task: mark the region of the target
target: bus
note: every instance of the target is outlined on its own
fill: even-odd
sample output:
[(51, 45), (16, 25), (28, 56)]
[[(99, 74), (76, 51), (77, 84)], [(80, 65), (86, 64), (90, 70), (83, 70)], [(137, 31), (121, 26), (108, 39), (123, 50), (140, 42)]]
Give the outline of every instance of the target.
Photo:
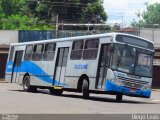
[(151, 87), (152, 79), (154, 47), (153, 43), (149, 40), (136, 36), (122, 33), (105, 33), (103, 34), (89, 35), (83, 36), (63, 38), (29, 42), (11, 44), (7, 63), (6, 67), (6, 71), (5, 80), (11, 83), (16, 83), (22, 85), (24, 90), (30, 92), (36, 92), (37, 88), (42, 89), (49, 89), (50, 93), (56, 95), (61, 95), (63, 91), (68, 91), (81, 92), (84, 99), (89, 98), (89, 93), (95, 93), (116, 95), (116, 101), (122, 101), (123, 95), (139, 97), (150, 98), (151, 92)]

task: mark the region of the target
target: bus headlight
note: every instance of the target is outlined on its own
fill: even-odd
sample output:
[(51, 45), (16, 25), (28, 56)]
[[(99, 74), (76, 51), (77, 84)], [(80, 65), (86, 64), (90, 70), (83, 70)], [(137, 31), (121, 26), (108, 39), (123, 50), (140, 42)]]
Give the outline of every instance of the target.
[(124, 86), (124, 85), (120, 80), (115, 78), (116, 79), (111, 79), (110, 81), (115, 84), (119, 86)]
[(151, 88), (149, 84), (150, 83), (146, 84), (140, 89), (143, 90), (150, 90)]

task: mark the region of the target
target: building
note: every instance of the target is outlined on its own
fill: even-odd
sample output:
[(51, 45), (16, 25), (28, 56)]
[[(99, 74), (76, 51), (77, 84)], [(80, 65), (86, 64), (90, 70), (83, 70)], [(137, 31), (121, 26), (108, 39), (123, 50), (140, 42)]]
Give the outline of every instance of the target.
[(7, 59), (8, 55), (9, 47), (11, 43), (17, 43), (18, 41), (18, 31), (3, 30), (1, 31), (0, 32), (0, 78), (4, 78), (5, 74), (5, 71)]

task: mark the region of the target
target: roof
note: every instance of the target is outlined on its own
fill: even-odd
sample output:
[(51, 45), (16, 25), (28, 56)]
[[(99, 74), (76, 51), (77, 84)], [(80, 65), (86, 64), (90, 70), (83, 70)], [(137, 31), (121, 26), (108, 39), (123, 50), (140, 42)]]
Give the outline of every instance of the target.
[(125, 27), (127, 28), (124, 28), (120, 30), (117, 31), (121, 32), (133, 32), (137, 31), (137, 29), (129, 27)]
[(109, 36), (116, 36), (118, 34), (130, 36), (138, 38), (143, 39), (151, 43), (154, 43), (152, 41), (145, 39), (144, 38), (129, 34), (123, 33), (114, 32), (112, 33), (105, 33), (101, 34), (87, 35), (83, 36), (69, 37), (65, 38), (51, 39), (47, 40), (35, 41), (30, 42), (16, 43), (10, 44), (13, 45), (23, 45), (36, 43), (34, 44), (38, 43), (51, 42), (61, 42), (66, 41), (77, 40), (86, 39), (97, 38), (101, 38)]

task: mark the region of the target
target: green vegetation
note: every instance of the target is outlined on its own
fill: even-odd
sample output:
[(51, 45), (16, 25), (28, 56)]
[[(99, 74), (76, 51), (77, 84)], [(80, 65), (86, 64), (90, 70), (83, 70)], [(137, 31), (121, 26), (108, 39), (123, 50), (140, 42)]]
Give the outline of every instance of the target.
[(68, 23), (102, 23), (106, 21), (107, 20), (107, 16), (102, 5), (102, 4), (101, 0), (0, 0), (0, 29), (24, 30), (51, 30), (55, 29), (56, 17), (58, 13), (58, 16), (59, 22)]
[[(160, 25), (160, 3), (151, 4), (147, 4), (146, 2), (146, 6), (147, 10), (143, 12), (142, 16), (143, 20), (141, 20), (138, 22), (137, 23), (134, 19), (131, 24), (133, 27), (143, 26), (141, 27), (157, 27), (155, 26), (156, 24)], [(139, 14), (136, 15), (139, 17)]]

